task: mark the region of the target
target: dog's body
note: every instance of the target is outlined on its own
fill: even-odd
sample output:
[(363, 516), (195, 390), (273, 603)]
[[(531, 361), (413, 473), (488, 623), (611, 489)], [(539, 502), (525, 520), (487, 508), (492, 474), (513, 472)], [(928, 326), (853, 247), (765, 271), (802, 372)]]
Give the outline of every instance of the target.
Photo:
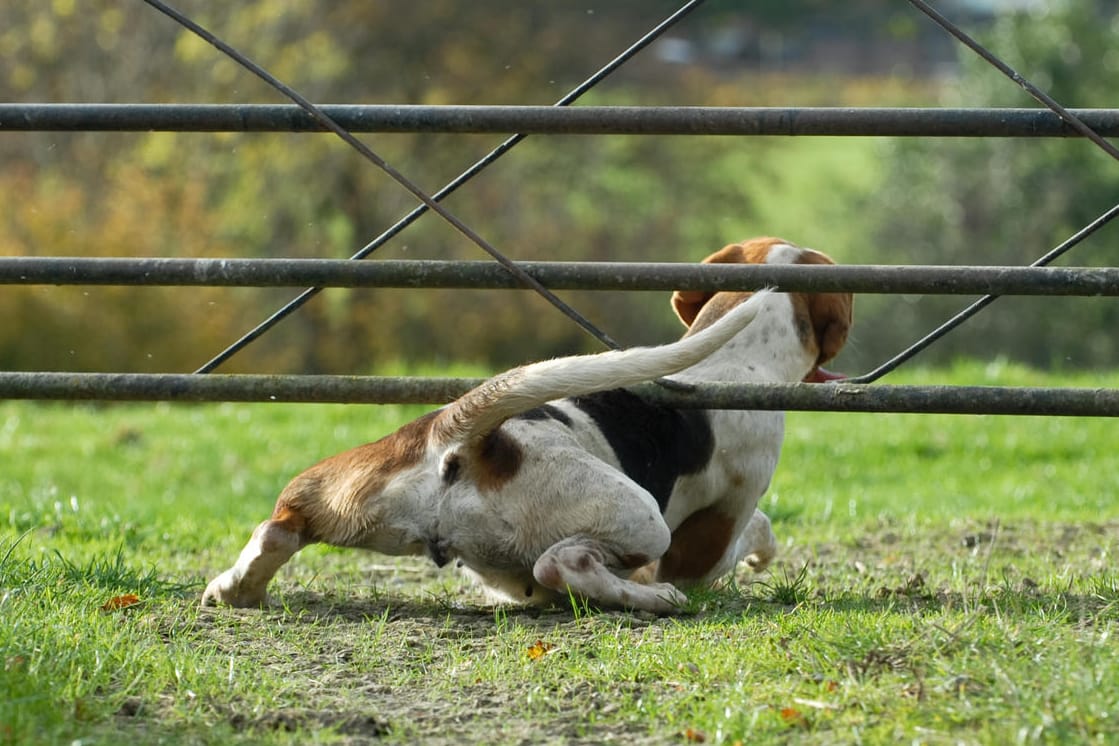
[[(672, 304), (690, 331), (678, 342), (664, 346), (547, 361), (509, 371), (379, 441), (326, 459), (296, 477), (280, 495), (271, 519), (259, 525), (234, 566), (210, 582), (202, 601), (244, 606), (265, 603), (267, 582), (294, 553), (313, 541), (369, 549), (387, 554), (428, 554), (439, 566), (455, 560), (478, 578), (495, 596), (520, 602), (547, 602), (572, 592), (600, 605), (668, 612), (685, 599), (675, 586), (708, 583), (730, 572), (743, 557), (760, 571), (777, 551), (768, 519), (755, 508), (776, 466), (783, 434), (783, 416), (777, 412), (678, 410), (651, 404), (622, 387), (678, 372), (677, 381), (798, 381), (808, 378), (843, 345), (850, 322), (851, 297), (845, 294), (711, 293), (676, 292)], [(725, 247), (707, 262), (831, 263), (825, 256), (772, 238)]]

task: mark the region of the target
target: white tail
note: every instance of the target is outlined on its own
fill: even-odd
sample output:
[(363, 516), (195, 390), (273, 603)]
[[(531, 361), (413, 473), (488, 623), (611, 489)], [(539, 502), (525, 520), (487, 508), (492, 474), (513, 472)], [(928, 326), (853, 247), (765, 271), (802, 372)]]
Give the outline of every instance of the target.
[(711, 326), (670, 344), (554, 359), (518, 367), (494, 377), (465, 394), (442, 411), (432, 433), (433, 440), (442, 443), (470, 443), (484, 437), (510, 418), (554, 400), (632, 385), (681, 371), (701, 361), (724, 345), (753, 320), (767, 291), (758, 291)]

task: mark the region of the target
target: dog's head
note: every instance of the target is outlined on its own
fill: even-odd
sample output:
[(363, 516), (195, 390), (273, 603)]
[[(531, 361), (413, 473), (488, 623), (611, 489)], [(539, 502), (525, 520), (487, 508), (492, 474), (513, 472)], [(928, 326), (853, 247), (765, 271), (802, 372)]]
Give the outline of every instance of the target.
[[(846, 341), (852, 322), (853, 296), (849, 293), (791, 293), (797, 327), (802, 342), (815, 354), (815, 364), (803, 380), (811, 382), (819, 382), (841, 377), (824, 370), (821, 366), (836, 356)], [(815, 250), (801, 248), (779, 238), (763, 237), (727, 246), (704, 259), (704, 263), (799, 264), (835, 264), (828, 256)], [(751, 294), (742, 292), (676, 291), (672, 297), (673, 309), (682, 322), (693, 331), (707, 326)]]

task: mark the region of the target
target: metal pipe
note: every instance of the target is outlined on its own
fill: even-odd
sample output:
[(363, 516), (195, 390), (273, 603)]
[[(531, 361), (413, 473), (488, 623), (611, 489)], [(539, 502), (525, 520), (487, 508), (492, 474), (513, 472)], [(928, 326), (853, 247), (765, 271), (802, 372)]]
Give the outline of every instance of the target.
[[(1079, 133), (1050, 110), (1018, 108), (893, 108), (808, 107), (804, 108), (580, 106), (576, 107), (520, 106), (325, 105), (318, 108), (349, 132), (487, 133), (556, 134), (860, 136), (951, 137), (1080, 137)], [(293, 105), (35, 103), (31, 104), (0, 104), (0, 131), (321, 132), (325, 130), (307, 113)], [(1070, 111), (1083, 123), (1102, 136), (1119, 136), (1119, 109), (1075, 109)]]
[[(368, 377), (316, 375), (224, 375), (24, 372), (0, 372), (0, 399), (203, 402), (225, 401), (388, 404), (447, 403), (480, 383), (483, 379), (465, 378)], [(844, 384), (721, 384), (707, 384), (689, 391), (669, 390), (649, 384), (635, 387), (642, 395), (661, 403), (682, 408), (841, 411), (845, 412), (986, 414), (997, 415), (1119, 416), (1119, 390), (957, 386), (871, 386)]]
[[(848, 265), (718, 265), (689, 263), (555, 262), (524, 262), (523, 268), (547, 287), (558, 290), (582, 289), (601, 290), (752, 290), (766, 286), (793, 291), (970, 295), (980, 294), (1013, 295), (1119, 296), (1119, 268)], [(65, 257), (1, 257), (0, 262), (0, 285), (118, 285), (278, 287), (297, 286), (520, 289), (517, 279), (495, 263), (478, 261), (383, 261), (363, 262), (317, 259), (86, 258)]]

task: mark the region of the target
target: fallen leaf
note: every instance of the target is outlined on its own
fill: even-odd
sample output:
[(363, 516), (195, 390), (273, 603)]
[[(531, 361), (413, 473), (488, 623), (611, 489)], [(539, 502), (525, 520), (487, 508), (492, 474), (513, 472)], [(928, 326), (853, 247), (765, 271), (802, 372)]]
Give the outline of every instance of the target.
[(779, 712), (782, 719), (787, 725), (801, 727), (806, 727), (808, 724), (807, 719), (803, 712), (793, 707), (784, 707)]
[(136, 594), (124, 594), (112, 598), (100, 607), (101, 611), (108, 612), (127, 608), (141, 602)]
[(549, 653), (554, 649), (554, 645), (538, 639), (534, 644), (527, 649), (527, 655), (532, 660), (538, 660)]
[(704, 743), (706, 740), (706, 735), (701, 731), (691, 728), (686, 728), (681, 734), (686, 741), (694, 743)]

